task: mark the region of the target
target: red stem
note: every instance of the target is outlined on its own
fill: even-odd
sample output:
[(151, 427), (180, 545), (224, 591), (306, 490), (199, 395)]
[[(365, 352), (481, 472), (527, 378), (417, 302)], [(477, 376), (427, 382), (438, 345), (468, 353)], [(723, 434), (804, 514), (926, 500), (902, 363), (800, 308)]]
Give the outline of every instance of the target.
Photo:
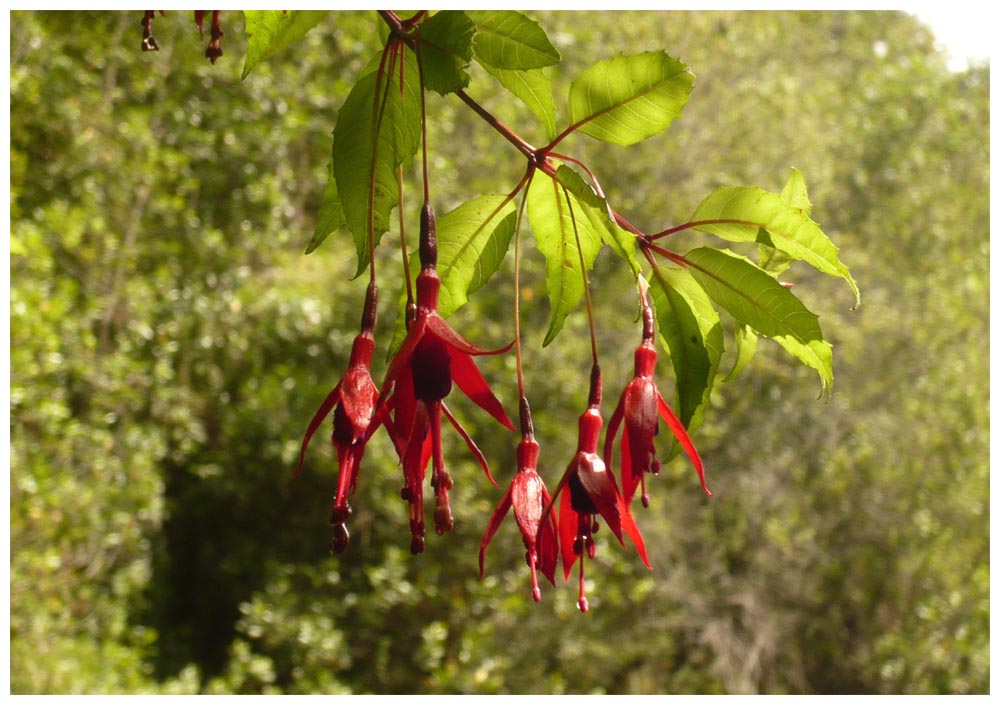
[(711, 220), (691, 221), (665, 230), (650, 236), (651, 241), (682, 231), (707, 225), (730, 224), (746, 225), (760, 227), (764, 227), (763, 224), (748, 221), (732, 219), (709, 219)]

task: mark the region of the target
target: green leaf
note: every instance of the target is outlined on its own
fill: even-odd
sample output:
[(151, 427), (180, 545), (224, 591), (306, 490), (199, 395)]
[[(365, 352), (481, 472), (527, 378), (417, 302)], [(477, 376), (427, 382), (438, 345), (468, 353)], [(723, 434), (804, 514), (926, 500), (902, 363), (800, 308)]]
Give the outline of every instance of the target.
[[(368, 265), (368, 217), (371, 210), (375, 245), (390, 226), (390, 215), (397, 202), (396, 167), (410, 162), (419, 147), (421, 106), (416, 60), (408, 49), (405, 54), (405, 83), (401, 93), (397, 66), (393, 76), (387, 76), (379, 83), (377, 70), (362, 76), (355, 84), (339, 113), (334, 133), (333, 160), (335, 178), (347, 224), (354, 238), (358, 254), (358, 274)], [(384, 97), (384, 108), (381, 121), (373, 120)], [(369, 207), (369, 192), (374, 186), (374, 208)], [(380, 89), (376, 96), (377, 82)]]
[(542, 122), (548, 139), (552, 140), (556, 135), (555, 107), (549, 78), (544, 73), (542, 69), (520, 70), (499, 69), (483, 63), (485, 70), (496, 78), (502, 86), (525, 104)]
[(331, 232), (344, 227), (346, 222), (338, 192), (332, 161), (331, 160), (328, 171), (329, 174), (317, 220), (313, 236), (305, 251), (307, 255), (315, 251)]
[[(560, 331), (567, 316), (576, 309), (584, 295), (584, 277), (591, 268), (602, 245), (601, 234), (583, 213), (584, 209), (579, 200), (570, 192), (568, 199), (561, 185), (552, 179), (536, 176), (529, 187), (527, 213), (538, 247), (546, 259), (546, 285), (551, 307), (550, 322), (543, 344), (548, 345)], [(581, 271), (580, 251), (582, 251), (585, 271)], [(578, 233), (581, 246), (576, 245)]]
[(736, 357), (733, 367), (724, 380), (727, 382), (735, 379), (751, 360), (755, 354), (757, 346), (758, 338), (757, 334), (745, 324), (737, 324), (734, 331), (735, 335)]
[(757, 188), (741, 187), (721, 187), (700, 204), (691, 218), (692, 222), (722, 220), (737, 221), (726, 223), (700, 225), (696, 228), (731, 241), (744, 242), (758, 241), (758, 230), (762, 228), (770, 235), (770, 241), (765, 243), (806, 262), (822, 272), (842, 278), (850, 285), (856, 297), (856, 305), (860, 305), (860, 293), (847, 268), (839, 261), (838, 250), (815, 222), (801, 209), (788, 204), (781, 196)]
[(302, 38), (305, 34), (319, 23), (328, 14), (324, 11), (302, 11), (244, 10), (245, 29), (247, 36), (247, 47), (241, 79), (245, 79), (258, 64)]
[(627, 263), (636, 278), (641, 274), (641, 268), (635, 256), (635, 235), (621, 228), (615, 221), (605, 198), (599, 195), (591, 185), (584, 180), (582, 176), (566, 165), (559, 165), (555, 179), (570, 191), (580, 203), (581, 209), (593, 228), (600, 233), (601, 239), (611, 247), (613, 251)]
[(475, 26), (465, 13), (460, 11), (440, 11), (419, 25), (417, 39), (420, 43), (420, 53), (425, 87), (444, 95), (464, 88), (468, 85), (470, 78), (466, 69), (471, 61), (472, 55), (472, 41), (475, 30)]
[(482, 64), (501, 69), (513, 69), (520, 70), (540, 68), (558, 63), (562, 58), (538, 23), (518, 12), (509, 10), (493, 11), (466, 11), (477, 29), (473, 45), (475, 58)]
[(733, 316), (737, 322), (746, 324), (761, 334), (772, 338), (793, 355), (819, 373), (824, 392), (829, 389), (833, 382), (832, 361), (832, 347), (823, 337), (817, 316), (809, 311), (789, 290), (746, 258), (726, 250), (699, 248), (685, 255), (690, 273), (712, 299)]
[(579, 131), (601, 140), (625, 146), (639, 142), (666, 129), (679, 114), (686, 103), (692, 89), (694, 77), (685, 64), (663, 52), (656, 51), (599, 62), (579, 75), (571, 84), (569, 97), (570, 121)]
[[(758, 247), (758, 263), (761, 268), (776, 277), (788, 268), (795, 258), (775, 248), (766, 230), (759, 229), (757, 237)], [(787, 182), (782, 192), (781, 197), (784, 202), (795, 208), (799, 208), (808, 218), (811, 214), (812, 204), (809, 199), (804, 179), (799, 169), (792, 168)]]
[(441, 316), (447, 317), (467, 302), (468, 296), (483, 286), (498, 269), (507, 253), (516, 224), (516, 210), (514, 204), (503, 195), (487, 195), (475, 198), (442, 216), (437, 220), (438, 260), (437, 268), (442, 281), (439, 297), (438, 310)]
[(686, 270), (664, 266), (654, 268), (650, 291), (662, 343), (669, 353), (676, 380), (678, 417), (689, 430), (699, 425), (710, 396), (724, 347), (722, 328), (719, 316), (704, 290)]

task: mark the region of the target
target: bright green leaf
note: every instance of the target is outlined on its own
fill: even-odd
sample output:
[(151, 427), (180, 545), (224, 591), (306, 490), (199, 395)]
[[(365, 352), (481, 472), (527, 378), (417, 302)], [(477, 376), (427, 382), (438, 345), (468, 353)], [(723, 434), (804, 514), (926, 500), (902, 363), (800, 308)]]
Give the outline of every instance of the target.
[(746, 258), (726, 250), (711, 248), (698, 248), (685, 255), (690, 273), (712, 299), (733, 316), (737, 322), (746, 324), (761, 334), (772, 338), (801, 361), (819, 372), (824, 392), (829, 389), (833, 382), (832, 361), (832, 347), (823, 337), (817, 316), (809, 311), (789, 290)]
[(850, 285), (856, 297), (856, 302), (860, 305), (860, 295), (856, 285), (847, 268), (839, 261), (838, 250), (820, 228), (802, 209), (790, 205), (780, 196), (757, 188), (741, 187), (724, 187), (718, 189), (700, 204), (691, 218), (692, 222), (725, 220), (730, 222), (700, 225), (696, 228), (731, 241), (744, 242), (758, 241), (758, 230), (764, 228), (770, 236), (770, 242), (765, 243), (806, 262), (822, 272), (842, 278)]
[(666, 129), (679, 114), (687, 101), (692, 89), (694, 76), (684, 63), (660, 51), (656, 51), (599, 62), (579, 75), (571, 84), (569, 98), (570, 121), (579, 131), (601, 140), (625, 146), (639, 142)]
[(664, 266), (654, 268), (650, 289), (659, 332), (663, 345), (669, 352), (676, 379), (678, 416), (687, 428), (693, 428), (699, 424), (710, 395), (724, 347), (721, 323), (718, 315), (705, 291), (686, 270)]
[(542, 69), (522, 70), (499, 69), (483, 63), (485, 70), (495, 77), (503, 87), (519, 99), (541, 120), (548, 139), (553, 139), (556, 135), (555, 107), (551, 87), (551, 82)]
[(500, 266), (508, 250), (516, 223), (516, 210), (512, 201), (504, 202), (507, 196), (499, 195), (479, 196), (442, 216), (437, 220), (438, 260), (437, 268), (442, 281), (438, 307), (439, 314), (446, 318), (467, 302), (468, 296), (484, 285)]
[(477, 29), (473, 45), (475, 58), (482, 64), (501, 69), (523, 70), (540, 68), (558, 63), (562, 58), (537, 22), (516, 11), (508, 10), (479, 11), (470, 11), (466, 13), (475, 24)]
[(305, 34), (319, 23), (328, 14), (324, 11), (300, 11), (244, 10), (247, 39), (247, 47), (241, 79), (245, 79), (258, 64), (302, 38)]
[(614, 220), (606, 199), (597, 194), (593, 187), (584, 180), (576, 171), (565, 165), (560, 165), (557, 171), (556, 180), (566, 188), (579, 202), (582, 211), (592, 226), (600, 235), (602, 240), (610, 246), (615, 253), (627, 263), (637, 278), (641, 272), (641, 268), (635, 256), (635, 235), (621, 228)]
[[(401, 92), (398, 77), (398, 64), (394, 73), (380, 82), (377, 71), (366, 74), (357, 81), (340, 111), (334, 132), (333, 161), (336, 183), (347, 224), (353, 234), (358, 254), (358, 274), (368, 265), (368, 220), (371, 213), (375, 245), (390, 226), (390, 215), (397, 202), (396, 167), (411, 161), (419, 146), (421, 109), (417, 66), (411, 51), (407, 50), (405, 56), (405, 83)], [(385, 98), (381, 121), (372, 119)], [(375, 194), (370, 208), (371, 189)]]
[[(527, 213), (538, 247), (546, 259), (546, 287), (551, 306), (550, 324), (543, 343), (548, 346), (561, 329), (566, 318), (579, 304), (584, 294), (584, 278), (593, 265), (602, 245), (601, 234), (584, 214), (584, 207), (572, 193), (568, 198), (562, 186), (552, 179), (536, 176), (529, 187)], [(581, 251), (585, 269), (581, 272)]]
[[(758, 244), (758, 263), (761, 268), (774, 276), (778, 276), (788, 268), (795, 258), (780, 250), (775, 248), (767, 231), (759, 228), (757, 238)], [(812, 204), (809, 199), (803, 175), (798, 169), (792, 168), (787, 182), (781, 194), (782, 201), (795, 208), (799, 208), (808, 218), (811, 214)]]
[(736, 357), (733, 367), (724, 380), (727, 382), (737, 377), (752, 359), (756, 352), (758, 337), (756, 333), (746, 325), (738, 323), (735, 327), (735, 339)]
[(461, 11), (440, 11), (419, 25), (417, 38), (420, 43), (420, 53), (425, 87), (444, 95), (465, 88), (469, 82), (469, 75), (466, 69), (472, 59), (472, 43), (475, 27), (471, 20)]
[(328, 180), (326, 185), (313, 236), (305, 251), (307, 255), (313, 252), (326, 238), (332, 232), (345, 226), (346, 222), (337, 189), (332, 160), (329, 166)]

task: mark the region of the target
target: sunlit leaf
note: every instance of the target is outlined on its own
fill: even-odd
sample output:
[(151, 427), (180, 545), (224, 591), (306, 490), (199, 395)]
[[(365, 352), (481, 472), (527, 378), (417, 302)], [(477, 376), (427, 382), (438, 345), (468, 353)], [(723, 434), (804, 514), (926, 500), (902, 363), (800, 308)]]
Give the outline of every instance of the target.
[(738, 323), (735, 327), (735, 346), (736, 356), (733, 367), (724, 380), (728, 382), (737, 377), (752, 359), (756, 351), (758, 339), (757, 334), (745, 324)]
[(856, 303), (860, 304), (860, 293), (846, 266), (840, 262), (837, 248), (815, 222), (801, 209), (788, 204), (781, 196), (757, 188), (743, 187), (721, 187), (700, 204), (691, 218), (692, 222), (713, 221), (733, 221), (700, 225), (696, 228), (731, 241), (744, 242), (758, 241), (758, 230), (764, 228), (770, 236), (770, 241), (765, 243), (806, 262), (822, 272), (842, 278), (849, 284), (856, 297)]
[[(568, 199), (560, 183), (542, 176), (536, 176), (529, 187), (527, 213), (538, 247), (546, 259), (546, 287), (551, 306), (550, 323), (542, 345), (548, 345), (561, 329), (566, 318), (579, 304), (584, 295), (584, 277), (591, 268), (602, 245), (602, 236), (585, 215), (580, 201), (570, 192)], [(581, 271), (581, 251), (583, 256), (584, 271)]]
[(639, 276), (641, 268), (635, 256), (635, 235), (621, 228), (614, 220), (606, 199), (597, 194), (593, 187), (588, 183), (575, 171), (564, 164), (557, 169), (556, 180), (575, 196), (579, 202), (583, 213), (595, 230), (600, 233), (602, 240), (610, 246), (615, 253), (627, 263), (635, 276)]
[(579, 75), (571, 84), (569, 98), (570, 121), (579, 131), (601, 140), (620, 145), (631, 145), (661, 132), (680, 114), (692, 90), (694, 76), (684, 63), (659, 50), (631, 56), (622, 56), (596, 64)]
[(499, 81), (501, 85), (524, 103), (542, 122), (548, 139), (554, 139), (556, 132), (555, 107), (549, 78), (544, 74), (542, 69), (520, 70), (500, 69), (483, 63), (484, 68)]
[(473, 44), (475, 58), (482, 64), (501, 69), (534, 69), (556, 64), (562, 59), (539, 24), (521, 13), (510, 10), (482, 10), (466, 12), (476, 26), (476, 33)]
[[(758, 263), (760, 267), (772, 275), (777, 276), (786, 270), (796, 258), (774, 247), (767, 230), (760, 229), (757, 236), (758, 246)], [(811, 214), (812, 204), (809, 199), (803, 175), (798, 169), (792, 168), (787, 182), (781, 194), (782, 201), (795, 208), (799, 208), (808, 218)]]
[(789, 290), (746, 258), (726, 250), (711, 248), (698, 248), (685, 255), (691, 275), (705, 290), (709, 296), (739, 322), (749, 326), (761, 334), (772, 338), (801, 361), (819, 372), (824, 392), (829, 389), (833, 382), (832, 359), (832, 347), (823, 337), (817, 316), (809, 311)]
[(245, 79), (258, 64), (299, 40), (326, 16), (326, 11), (306, 11), (244, 10), (247, 39), (247, 47), (241, 79)]

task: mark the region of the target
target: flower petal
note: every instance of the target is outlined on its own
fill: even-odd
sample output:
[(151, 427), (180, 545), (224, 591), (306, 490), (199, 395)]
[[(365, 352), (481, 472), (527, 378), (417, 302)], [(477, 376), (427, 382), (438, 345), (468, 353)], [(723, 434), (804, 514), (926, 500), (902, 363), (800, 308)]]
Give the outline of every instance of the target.
[(299, 463), (293, 477), (297, 477), (301, 472), (307, 447), (312, 437), (323, 421), (340, 399), (340, 389), (341, 385), (339, 382), (331, 391), (324, 400), (310, 422), (305, 433), (302, 444)]
[(578, 453), (577, 478), (598, 511), (623, 547), (624, 543), (622, 533), (622, 500), (613, 476), (607, 469), (600, 457), (593, 453)]
[(469, 353), (458, 350), (452, 350), (451, 369), (452, 378), (463, 392), (474, 402), (510, 430), (515, 430), (501, 403), (492, 392)]
[(688, 455), (698, 473), (702, 488), (708, 496), (712, 496), (712, 492), (707, 488), (703, 464), (699, 454), (681, 422), (659, 393), (657, 393), (659, 413), (667, 424)]
[(479, 554), (479, 579), (483, 579), (484, 571), (485, 554), (489, 543), (498, 530), (500, 525), (507, 514), (511, 506), (511, 488), (508, 488), (500, 503), (492, 514), (481, 542)]
[(452, 348), (473, 355), (497, 355), (507, 352), (513, 345), (514, 341), (501, 348), (493, 350), (487, 350), (474, 345), (465, 339), (452, 329), (450, 325), (434, 311), (427, 313), (426, 323), (431, 332), (440, 338)]
[(494, 486), (498, 486), (491, 474), (485, 457), (464, 428), (460, 425), (444, 402), (440, 403), (446, 417), (458, 433), (465, 441), (468, 447), (483, 469), (489, 482)]

